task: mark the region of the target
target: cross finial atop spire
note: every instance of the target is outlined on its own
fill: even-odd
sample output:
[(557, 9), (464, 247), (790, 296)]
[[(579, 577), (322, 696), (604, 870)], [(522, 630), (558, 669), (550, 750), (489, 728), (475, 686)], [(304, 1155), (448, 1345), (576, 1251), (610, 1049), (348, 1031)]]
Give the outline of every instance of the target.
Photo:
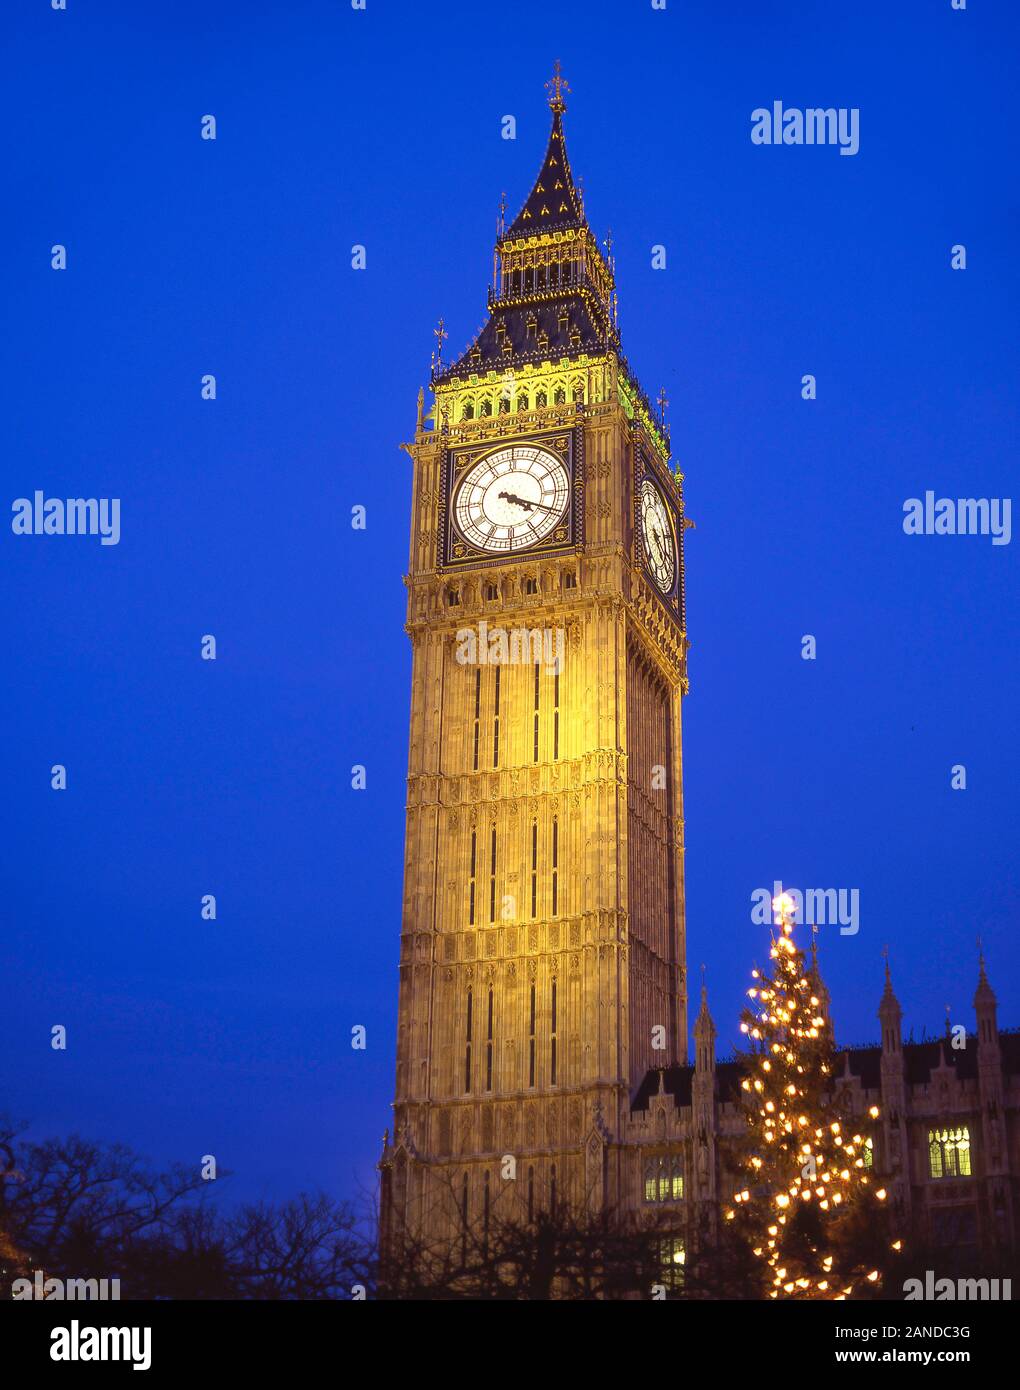
[(664, 386), (661, 387), (657, 399), (657, 403), (659, 406), (660, 418), (660, 422), (664, 427), (666, 416), (666, 409), (669, 403)]
[(442, 347), (444, 339), (448, 338), (448, 334), (445, 330), (445, 322), (441, 316), (438, 325), (432, 332), (437, 339), (437, 348), (433, 355), (433, 364), (436, 368), (441, 365)]
[(571, 91), (569, 85), (562, 76), (560, 60), (556, 59), (554, 65), (553, 76), (544, 84), (549, 94), (548, 100), (550, 107), (554, 112), (563, 112), (567, 107), (561, 93)]

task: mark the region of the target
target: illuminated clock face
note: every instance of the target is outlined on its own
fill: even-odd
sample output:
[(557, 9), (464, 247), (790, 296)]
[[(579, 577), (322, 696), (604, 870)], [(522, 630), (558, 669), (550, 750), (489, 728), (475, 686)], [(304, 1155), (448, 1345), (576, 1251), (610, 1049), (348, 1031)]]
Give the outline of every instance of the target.
[(569, 500), (569, 477), (564, 463), (554, 454), (536, 445), (519, 444), (501, 448), (487, 455), (468, 470), (457, 488), (454, 501), (454, 516), (457, 528), (464, 538), (485, 552), (510, 553), (524, 550), (547, 538), (565, 517)]
[(646, 561), (656, 586), (664, 594), (670, 593), (673, 587), (676, 573), (676, 548), (672, 523), (668, 509), (657, 487), (650, 480), (644, 479), (641, 489), (641, 503), (642, 535)]

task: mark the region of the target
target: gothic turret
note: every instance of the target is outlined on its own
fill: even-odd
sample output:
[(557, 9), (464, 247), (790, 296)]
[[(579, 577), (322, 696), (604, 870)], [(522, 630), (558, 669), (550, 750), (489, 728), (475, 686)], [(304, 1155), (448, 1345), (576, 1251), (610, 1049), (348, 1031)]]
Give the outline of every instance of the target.
[(973, 1002), (976, 1014), (979, 1051), (997, 1052), (999, 1045), (997, 1023), (997, 1001), (986, 974), (983, 952), (979, 955), (979, 979)]
[(819, 1012), (831, 1034), (832, 1029), (831, 1012), (831, 1000), (829, 992), (821, 976), (818, 959), (817, 928), (813, 927), (812, 934), (810, 964), (807, 974), (814, 995), (819, 1001)]
[(885, 964), (885, 985), (878, 1012), (881, 1028), (882, 1050), (880, 1064), (881, 1090), (883, 1102), (881, 1117), (883, 1164), (893, 1176), (896, 1209), (904, 1219), (909, 1219), (911, 1196), (908, 1167), (909, 1149), (907, 1126), (907, 1095), (904, 1056), (902, 1048), (902, 1010), (892, 986), (888, 955)]
[(715, 1046), (716, 1030), (707, 1006), (707, 990), (703, 982), (701, 992), (701, 1004), (694, 1026), (695, 1048), (695, 1066), (698, 1073), (711, 1076), (715, 1069)]
[(878, 1012), (881, 1028), (883, 1063), (888, 1058), (901, 1057), (901, 1037), (902, 1010), (892, 988), (890, 968), (887, 959), (885, 967), (885, 986)]

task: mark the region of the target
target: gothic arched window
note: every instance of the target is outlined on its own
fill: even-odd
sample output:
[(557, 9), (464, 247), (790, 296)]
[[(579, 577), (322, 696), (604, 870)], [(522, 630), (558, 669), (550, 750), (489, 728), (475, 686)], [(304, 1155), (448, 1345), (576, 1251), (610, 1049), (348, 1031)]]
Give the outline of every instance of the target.
[(658, 1155), (645, 1163), (643, 1191), (645, 1203), (659, 1203), (683, 1200), (684, 1186), (682, 1160), (677, 1156)]
[(970, 1176), (972, 1171), (969, 1128), (964, 1126), (929, 1131), (929, 1154), (930, 1176), (934, 1178)]
[(467, 400), (462, 404), (461, 417), (464, 420), (470, 420), (474, 418), (474, 406), (472, 401)]

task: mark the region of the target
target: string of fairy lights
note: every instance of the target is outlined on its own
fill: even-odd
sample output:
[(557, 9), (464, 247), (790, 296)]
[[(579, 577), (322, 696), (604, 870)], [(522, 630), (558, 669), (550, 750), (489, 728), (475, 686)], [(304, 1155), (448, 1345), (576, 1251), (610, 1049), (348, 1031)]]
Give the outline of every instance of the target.
[[(741, 1031), (750, 1038), (754, 1069), (742, 1082), (752, 1138), (745, 1161), (754, 1182), (736, 1193), (724, 1216), (728, 1222), (743, 1217), (751, 1230), (753, 1255), (766, 1263), (769, 1298), (850, 1299), (863, 1281), (876, 1286), (882, 1278), (878, 1268), (841, 1275), (836, 1228), (853, 1203), (885, 1204), (888, 1194), (867, 1172), (868, 1137), (858, 1129), (846, 1134), (840, 1120), (810, 1114), (819, 1088), (831, 1074), (832, 1039), (814, 983), (804, 969), (804, 953), (793, 943), (794, 902), (787, 893), (772, 901), (778, 933), (773, 936), (770, 958), (775, 962), (771, 977), (755, 968), (748, 996), (755, 1003), (742, 1014)], [(811, 1223), (797, 1220), (802, 1208), (806, 1213), (811, 1203), (822, 1217)], [(810, 1231), (831, 1231), (831, 1241), (812, 1238)], [(879, 1106), (871, 1105), (868, 1114), (873, 1121), (879, 1117)], [(889, 1246), (894, 1252), (903, 1249), (899, 1238)]]

